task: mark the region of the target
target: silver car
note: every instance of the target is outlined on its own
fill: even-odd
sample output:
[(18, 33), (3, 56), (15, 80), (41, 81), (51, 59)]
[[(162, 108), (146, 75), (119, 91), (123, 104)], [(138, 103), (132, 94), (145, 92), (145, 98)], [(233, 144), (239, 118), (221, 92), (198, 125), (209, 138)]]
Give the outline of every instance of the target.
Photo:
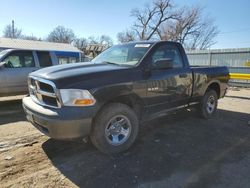
[(56, 55), (56, 52), (52, 51), (47, 51), (27, 50), (10, 49), (6, 50), (0, 51), (0, 97), (13, 95), (24, 94), (28, 94), (27, 79), (28, 75), (32, 72), (44, 67), (61, 64), (75, 62), (79, 60), (78, 58), (70, 58), (60, 57)]

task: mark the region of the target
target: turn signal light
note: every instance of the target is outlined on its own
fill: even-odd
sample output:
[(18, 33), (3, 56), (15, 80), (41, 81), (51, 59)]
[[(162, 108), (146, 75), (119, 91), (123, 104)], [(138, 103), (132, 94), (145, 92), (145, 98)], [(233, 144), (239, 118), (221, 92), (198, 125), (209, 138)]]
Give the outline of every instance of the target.
[(82, 106), (87, 106), (91, 105), (95, 103), (95, 100), (91, 99), (76, 99), (74, 102), (75, 105)]

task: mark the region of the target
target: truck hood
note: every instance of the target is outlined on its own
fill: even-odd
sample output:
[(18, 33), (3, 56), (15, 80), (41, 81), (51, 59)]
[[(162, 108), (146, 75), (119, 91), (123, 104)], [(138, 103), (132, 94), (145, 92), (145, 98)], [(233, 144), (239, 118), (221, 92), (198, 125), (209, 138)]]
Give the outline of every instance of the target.
[(41, 69), (30, 74), (32, 76), (38, 77), (50, 80), (57, 80), (63, 78), (67, 78), (94, 73), (98, 73), (117, 70), (127, 69), (128, 67), (121, 66), (117, 65), (103, 64), (96, 64), (89, 62), (85, 62), (83, 63), (73, 63), (69, 64), (52, 66), (50, 67)]
[(90, 88), (95, 87), (98, 85), (104, 85), (110, 82), (114, 82), (114, 80), (118, 82), (120, 81), (124, 81), (124, 78), (131, 76), (132, 71), (132, 67), (123, 66), (108, 64), (96, 64), (89, 62), (83, 63), (75, 63), (63, 65), (59, 65), (41, 69), (30, 74), (32, 76), (49, 80), (54, 82), (58, 88), (81, 88), (83, 84), (85, 88)]

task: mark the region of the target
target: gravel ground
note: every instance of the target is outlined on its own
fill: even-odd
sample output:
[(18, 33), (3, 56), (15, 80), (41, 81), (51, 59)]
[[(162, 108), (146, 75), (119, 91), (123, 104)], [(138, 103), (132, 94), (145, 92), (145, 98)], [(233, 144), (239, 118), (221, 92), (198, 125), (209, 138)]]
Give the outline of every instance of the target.
[(204, 188), (209, 187), (242, 188), (250, 186), (250, 89), (234, 89), (229, 91), (226, 97), (219, 102), (218, 116), (211, 120), (204, 120), (196, 117), (195, 111), (186, 111), (155, 120), (142, 125), (139, 136), (134, 146), (127, 152), (114, 156), (108, 156), (99, 152), (88, 142), (61, 142), (50, 139), (39, 132), (29, 123), (25, 119), (21, 106), (20, 98), (16, 97), (0, 99), (0, 187), (124, 187), (193, 187)]

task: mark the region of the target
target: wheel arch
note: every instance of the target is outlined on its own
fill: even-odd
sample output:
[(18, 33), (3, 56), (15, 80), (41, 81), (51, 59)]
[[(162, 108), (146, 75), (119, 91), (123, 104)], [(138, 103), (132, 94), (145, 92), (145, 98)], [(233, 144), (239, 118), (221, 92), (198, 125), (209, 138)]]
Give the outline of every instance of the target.
[(219, 81), (214, 81), (210, 83), (209, 83), (206, 90), (204, 94), (208, 91), (210, 90), (214, 90), (217, 94), (218, 98), (220, 98), (221, 90), (220, 92), (221, 87), (220, 89), (220, 85)]
[(120, 103), (124, 104), (128, 106), (134, 110), (138, 117), (138, 119), (140, 119), (143, 106), (142, 98), (141, 100), (137, 95), (133, 94), (128, 94), (126, 95), (116, 96), (116, 97), (106, 102), (104, 105), (111, 103)]
[(135, 111), (136, 114), (138, 118), (138, 120), (140, 120), (142, 115), (143, 105), (143, 100), (138, 96), (134, 93), (128, 93), (126, 94), (114, 96), (112, 98), (108, 99), (104, 102), (102, 104), (97, 113), (97, 114), (107, 105), (113, 103), (119, 103), (124, 104), (128, 106)]

